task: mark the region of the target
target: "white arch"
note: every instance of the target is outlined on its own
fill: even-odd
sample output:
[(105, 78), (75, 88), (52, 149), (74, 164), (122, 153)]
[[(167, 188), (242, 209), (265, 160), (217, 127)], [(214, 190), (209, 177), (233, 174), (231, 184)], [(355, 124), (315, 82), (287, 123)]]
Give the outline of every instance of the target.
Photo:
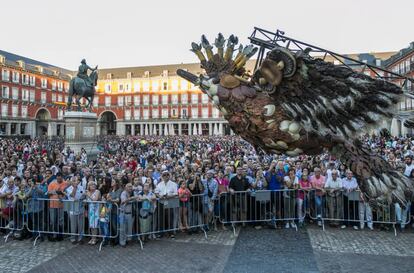
[(48, 114), (48, 118), (50, 121), (51, 117), (52, 119), (50, 111), (46, 108), (44, 107), (40, 107), (36, 112), (34, 118), (37, 119), (38, 113), (42, 110), (46, 110)]
[(110, 113), (114, 114), (115, 118), (115, 120), (118, 120), (118, 118), (115, 112), (111, 110), (104, 110), (104, 111), (100, 113), (98, 121), (99, 119), (100, 121), (104, 113), (108, 112), (112, 112)]

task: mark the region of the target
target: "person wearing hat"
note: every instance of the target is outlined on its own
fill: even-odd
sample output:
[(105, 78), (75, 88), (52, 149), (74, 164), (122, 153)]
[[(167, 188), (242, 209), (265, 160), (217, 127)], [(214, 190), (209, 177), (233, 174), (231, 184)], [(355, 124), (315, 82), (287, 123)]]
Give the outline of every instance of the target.
[(92, 82), (91, 82), (87, 73), (88, 73), (88, 70), (94, 71), (97, 69), (97, 65), (95, 68), (92, 68), (88, 65), (87, 64), (85, 59), (82, 59), (81, 61), (81, 65), (79, 66), (77, 76), (82, 79), (85, 80), (86, 84), (90, 86), (92, 85)]
[[(160, 197), (158, 214), (159, 218), (158, 221), (160, 230), (169, 230), (174, 229), (174, 225), (177, 214), (177, 210), (174, 208), (167, 208), (168, 199), (175, 199), (178, 195), (178, 187), (176, 183), (170, 180), (170, 174), (168, 170), (164, 170), (162, 173), (161, 180), (157, 185), (154, 192), (159, 199)], [(170, 236), (173, 240), (176, 236), (170, 232)]]

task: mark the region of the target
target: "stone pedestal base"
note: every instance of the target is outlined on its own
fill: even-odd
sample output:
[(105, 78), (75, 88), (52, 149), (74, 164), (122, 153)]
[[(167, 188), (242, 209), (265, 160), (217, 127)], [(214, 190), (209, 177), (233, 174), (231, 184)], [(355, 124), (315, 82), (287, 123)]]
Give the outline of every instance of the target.
[(64, 114), (64, 118), (66, 126), (65, 145), (70, 147), (76, 154), (80, 153), (80, 152), (83, 147), (88, 155), (88, 160), (94, 160), (99, 152), (97, 148), (96, 135), (97, 116), (96, 113), (71, 111), (69, 111)]

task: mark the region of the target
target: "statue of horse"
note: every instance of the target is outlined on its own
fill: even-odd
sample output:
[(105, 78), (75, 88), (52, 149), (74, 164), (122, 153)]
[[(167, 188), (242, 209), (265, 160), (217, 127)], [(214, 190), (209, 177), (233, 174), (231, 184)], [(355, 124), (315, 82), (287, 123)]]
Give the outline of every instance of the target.
[(84, 98), (89, 102), (85, 107), (86, 109), (91, 110), (92, 104), (96, 90), (95, 91), (95, 87), (97, 83), (98, 76), (97, 69), (90, 74), (89, 78), (92, 85), (88, 85), (88, 83), (84, 79), (77, 77), (73, 78), (70, 82), (69, 91), (69, 95), (67, 103), (67, 109), (71, 111), (72, 100), (73, 102), (73, 96), (76, 96), (76, 102), (78, 106), (78, 111), (81, 111), (80, 98)]

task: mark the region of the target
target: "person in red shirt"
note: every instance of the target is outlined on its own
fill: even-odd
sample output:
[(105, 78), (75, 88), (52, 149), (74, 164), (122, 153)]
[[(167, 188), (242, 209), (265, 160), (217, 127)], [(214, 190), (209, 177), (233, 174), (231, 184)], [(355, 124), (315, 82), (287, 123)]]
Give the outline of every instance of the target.
[(127, 166), (128, 167), (133, 171), (135, 171), (137, 167), (137, 165), (138, 165), (136, 160), (135, 160), (133, 156), (131, 156), (128, 161)]

